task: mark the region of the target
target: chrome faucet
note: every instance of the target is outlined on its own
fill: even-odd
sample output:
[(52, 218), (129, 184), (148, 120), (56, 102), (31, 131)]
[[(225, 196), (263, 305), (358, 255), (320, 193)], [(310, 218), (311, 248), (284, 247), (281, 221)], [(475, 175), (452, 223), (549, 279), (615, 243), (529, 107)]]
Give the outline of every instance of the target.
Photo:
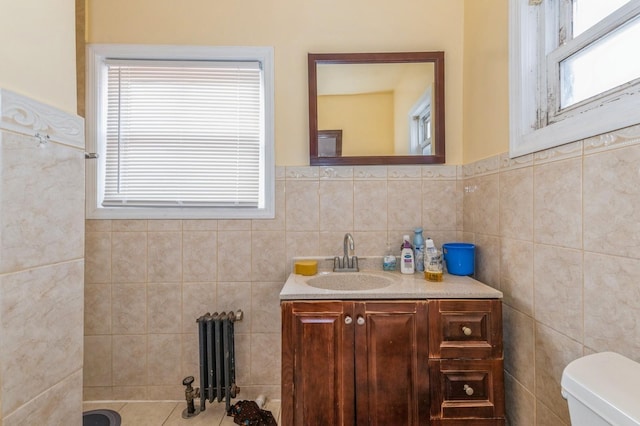
[(350, 256), (349, 254), (350, 250), (352, 253), (355, 249), (355, 244), (352, 236), (350, 233), (346, 233), (344, 237), (343, 244), (344, 255), (342, 259), (338, 256), (334, 256), (334, 272), (359, 272), (358, 263), (358, 259), (356, 255)]

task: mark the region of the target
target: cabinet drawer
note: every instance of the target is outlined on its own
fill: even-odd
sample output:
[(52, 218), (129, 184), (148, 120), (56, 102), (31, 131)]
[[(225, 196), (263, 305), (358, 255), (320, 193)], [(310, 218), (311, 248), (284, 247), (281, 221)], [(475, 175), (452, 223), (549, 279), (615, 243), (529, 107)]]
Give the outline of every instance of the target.
[(430, 358), (460, 358), (477, 359), (502, 358), (502, 313), (500, 300), (437, 300), (430, 302), (429, 308), (430, 330)]
[(501, 360), (429, 360), (431, 395), (431, 417), (443, 419), (452, 418), (499, 418), (504, 417), (504, 395), (499, 390), (504, 387), (503, 364)]

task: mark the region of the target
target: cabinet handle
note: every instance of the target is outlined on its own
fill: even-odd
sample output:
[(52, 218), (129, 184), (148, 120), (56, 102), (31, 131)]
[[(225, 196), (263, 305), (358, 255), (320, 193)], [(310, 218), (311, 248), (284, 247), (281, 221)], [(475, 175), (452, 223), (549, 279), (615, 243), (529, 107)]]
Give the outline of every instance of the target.
[(469, 336), (473, 333), (472, 332), (471, 328), (464, 326), (462, 328), (463, 333), (467, 336)]
[(473, 388), (471, 387), (467, 384), (464, 385), (464, 389), (465, 393), (469, 396), (472, 396), (474, 392)]
[(363, 325), (365, 324), (365, 320), (362, 316), (358, 316), (357, 320), (357, 324), (359, 325)]
[(346, 316), (344, 321), (347, 325), (351, 324), (353, 320), (352, 319), (350, 316)]

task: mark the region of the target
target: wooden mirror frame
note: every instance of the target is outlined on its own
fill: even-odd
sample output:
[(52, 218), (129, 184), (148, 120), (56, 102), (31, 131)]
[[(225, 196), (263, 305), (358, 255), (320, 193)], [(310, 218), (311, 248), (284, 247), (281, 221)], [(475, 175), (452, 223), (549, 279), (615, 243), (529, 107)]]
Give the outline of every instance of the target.
[[(375, 165), (398, 164), (445, 164), (445, 109), (444, 86), (445, 79), (444, 70), (444, 51), (435, 52), (405, 52), (383, 53), (342, 53), (308, 54), (309, 112), (310, 150), (310, 165)], [(324, 64), (411, 63), (430, 62), (434, 63), (434, 89), (432, 95), (432, 100), (436, 106), (432, 119), (435, 125), (433, 139), (435, 154), (431, 155), (366, 156), (318, 157), (318, 150), (317, 83), (317, 64)]]

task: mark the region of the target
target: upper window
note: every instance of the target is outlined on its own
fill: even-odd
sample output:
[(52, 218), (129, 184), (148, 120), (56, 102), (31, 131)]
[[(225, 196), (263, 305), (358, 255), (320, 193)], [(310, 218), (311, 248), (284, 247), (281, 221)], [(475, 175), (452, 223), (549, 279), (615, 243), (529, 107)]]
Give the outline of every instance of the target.
[(640, 62), (635, 56), (635, 46), (640, 38), (640, 0), (510, 0), (510, 155), (513, 157), (545, 149), (639, 123), (640, 119), (636, 112), (640, 106)]
[(88, 150), (98, 153), (98, 158), (89, 162), (87, 169), (87, 218), (258, 218), (273, 217), (274, 210), (272, 50), (263, 48), (211, 48), (167, 46), (90, 45), (90, 66), (88, 77), (89, 98), (87, 104)]
[(426, 91), (412, 108), (409, 113), (410, 143), (410, 150), (411, 154), (428, 155), (432, 154), (431, 102), (431, 88)]

